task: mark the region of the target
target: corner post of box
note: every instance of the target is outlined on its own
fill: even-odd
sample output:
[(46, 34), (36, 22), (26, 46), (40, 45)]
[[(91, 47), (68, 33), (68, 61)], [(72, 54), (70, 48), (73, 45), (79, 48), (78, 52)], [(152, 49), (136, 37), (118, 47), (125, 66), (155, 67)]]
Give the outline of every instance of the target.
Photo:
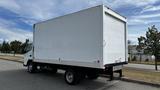
[(32, 49), (33, 61), (35, 58), (34, 51), (35, 39), (35, 34), (36, 24), (33, 24), (33, 40)]

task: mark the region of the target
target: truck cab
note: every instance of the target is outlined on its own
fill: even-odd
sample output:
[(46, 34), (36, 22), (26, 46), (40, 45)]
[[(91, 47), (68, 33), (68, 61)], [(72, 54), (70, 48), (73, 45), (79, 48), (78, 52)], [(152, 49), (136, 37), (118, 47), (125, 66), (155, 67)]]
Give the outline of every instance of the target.
[(25, 54), (24, 57), (24, 61), (23, 65), (26, 66), (27, 66), (27, 64), (29, 60), (33, 60), (33, 50), (31, 50)]

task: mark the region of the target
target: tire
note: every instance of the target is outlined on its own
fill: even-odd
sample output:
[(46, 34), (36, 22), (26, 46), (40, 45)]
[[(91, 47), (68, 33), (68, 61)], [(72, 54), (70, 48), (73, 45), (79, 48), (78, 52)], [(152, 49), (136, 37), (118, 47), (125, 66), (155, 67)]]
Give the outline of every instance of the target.
[(81, 78), (80, 77), (80, 73), (77, 72), (71, 69), (67, 70), (66, 70), (65, 74), (64, 78), (65, 76), (65, 80), (67, 84), (71, 85), (75, 85), (79, 83)]
[(29, 73), (34, 73), (36, 70), (36, 66), (31, 60), (29, 63), (28, 61), (27, 70)]

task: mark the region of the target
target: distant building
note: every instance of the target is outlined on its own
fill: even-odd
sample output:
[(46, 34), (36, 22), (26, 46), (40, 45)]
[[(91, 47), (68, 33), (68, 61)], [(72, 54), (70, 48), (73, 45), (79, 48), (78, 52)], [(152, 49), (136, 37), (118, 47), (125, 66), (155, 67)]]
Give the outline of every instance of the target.
[(137, 49), (137, 45), (129, 45), (128, 48), (128, 53), (130, 57), (131, 60), (136, 59), (137, 61), (141, 61), (139, 60), (144, 61), (150, 61), (152, 60), (151, 56), (153, 55), (145, 54), (144, 53), (143, 49), (141, 52), (137, 51), (136, 47)]

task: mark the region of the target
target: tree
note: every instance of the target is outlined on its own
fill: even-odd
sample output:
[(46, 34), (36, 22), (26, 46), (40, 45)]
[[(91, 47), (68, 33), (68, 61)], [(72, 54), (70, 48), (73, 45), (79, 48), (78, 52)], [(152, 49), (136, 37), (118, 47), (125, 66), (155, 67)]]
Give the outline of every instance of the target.
[(136, 48), (136, 51), (137, 49), (139, 56), (140, 54), (140, 63), (142, 59), (142, 56), (141, 55), (144, 50), (145, 44), (144, 40), (145, 42), (145, 37), (141, 36), (138, 38), (138, 44)]
[(22, 42), (16, 40), (11, 42), (10, 41), (10, 46), (12, 51), (14, 51), (14, 56), (16, 53), (20, 53), (21, 47)]
[(154, 25), (150, 27), (146, 33), (146, 37), (141, 36), (139, 39), (139, 46), (138, 44), (139, 49), (144, 49), (144, 53), (150, 54), (155, 56), (155, 69), (158, 70), (157, 65), (158, 60), (157, 62), (159, 55), (160, 57), (160, 33), (156, 27), (154, 26), (156, 25)]
[(10, 46), (8, 42), (4, 41), (3, 42), (1, 48), (1, 52), (4, 53), (9, 53), (10, 51)]
[(130, 62), (132, 57), (131, 50), (131, 40), (128, 40), (128, 50), (129, 58), (129, 62)]
[(29, 50), (30, 52), (31, 46), (30, 42), (29, 44), (29, 39), (25, 39), (27, 40), (22, 44), (21, 49), (21, 53), (23, 54), (28, 52)]
[(1, 52), (2, 45), (1, 43), (0, 46), (0, 50)]

